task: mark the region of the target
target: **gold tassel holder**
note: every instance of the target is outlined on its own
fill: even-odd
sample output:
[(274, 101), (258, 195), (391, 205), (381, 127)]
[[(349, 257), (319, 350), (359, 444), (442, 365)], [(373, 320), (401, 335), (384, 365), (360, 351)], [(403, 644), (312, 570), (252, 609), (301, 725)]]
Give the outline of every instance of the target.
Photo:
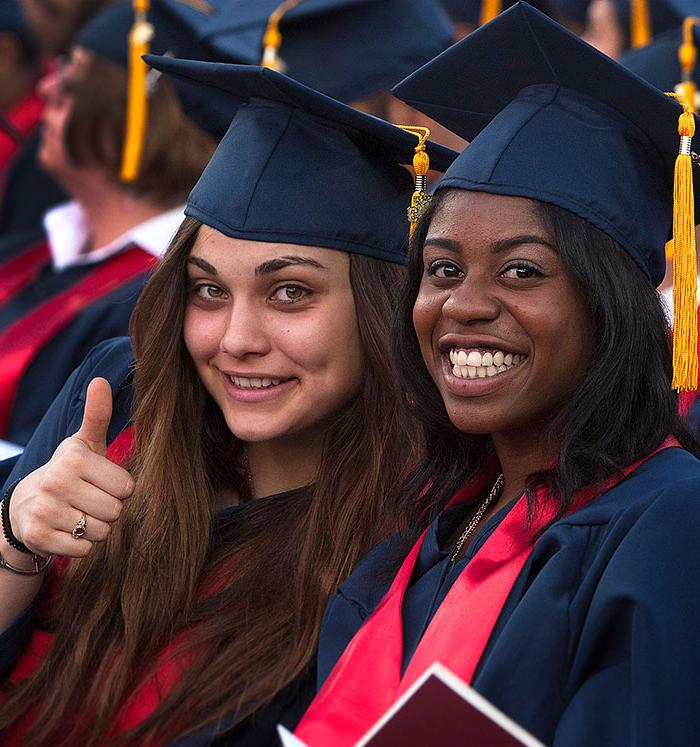
[(668, 93), (678, 100), (683, 108), (679, 118), (678, 131), (680, 138), (679, 154), (675, 163), (673, 209), (673, 252), (674, 256), (673, 277), (674, 325), (673, 332), (673, 388), (679, 392), (695, 390), (698, 385), (698, 326), (695, 212), (691, 151), (692, 138), (695, 133), (695, 123), (692, 106), (678, 94)]
[(154, 35), (153, 26), (146, 20), (149, 7), (149, 0), (133, 0), (134, 23), (129, 34), (128, 45), (128, 80), (126, 126), (122, 157), (120, 180), (126, 183), (133, 183), (139, 176), (148, 120), (148, 96), (147, 83), (148, 67), (141, 57), (149, 52), (150, 43)]
[(648, 0), (630, 0), (630, 44), (632, 48), (638, 48), (648, 45), (652, 39), (652, 33), (649, 6)]
[(407, 211), (407, 217), (410, 225), (409, 232), (409, 241), (413, 238), (416, 225), (432, 198), (427, 191), (427, 176), (430, 166), (430, 160), (426, 148), (426, 142), (430, 136), (430, 130), (424, 127), (405, 125), (398, 125), (401, 129), (414, 135), (418, 138), (418, 143), (415, 148), (413, 159), (413, 166), (415, 173), (415, 188), (411, 200), (411, 204)]
[(279, 26), (282, 17), (290, 10), (297, 6), (303, 0), (284, 0), (273, 12), (269, 17), (266, 29), (263, 38), (263, 55), (259, 66), (274, 70), (282, 73), (286, 72), (286, 65), (279, 55), (279, 50), (282, 43), (282, 35)]
[(686, 17), (683, 23), (683, 40), (681, 45), (678, 50), (678, 58), (682, 75), (681, 81), (675, 89), (677, 93), (683, 96), (695, 111), (697, 108), (697, 87), (694, 80), (694, 75), (697, 58), (697, 49), (694, 42), (694, 37), (693, 30), (695, 26), (700, 26), (700, 18), (694, 17)]
[(482, 0), (479, 21), (479, 26), (482, 26), (497, 17), (502, 11), (502, 0)]

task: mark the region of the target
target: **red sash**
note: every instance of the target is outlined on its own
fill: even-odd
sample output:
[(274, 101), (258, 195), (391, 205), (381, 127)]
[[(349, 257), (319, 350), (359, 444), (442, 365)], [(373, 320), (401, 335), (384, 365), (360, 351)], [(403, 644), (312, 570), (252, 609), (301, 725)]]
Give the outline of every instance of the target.
[[(435, 614), (402, 678), (402, 604), (427, 528), (402, 564), (390, 588), (376, 609), (351, 641), (294, 733), (310, 747), (347, 747), (356, 743), (406, 690), (435, 662), (439, 661), (469, 684), (481, 658), (496, 622), (517, 578), (533, 549), (527, 529), (527, 504), (523, 495), (464, 569)], [(623, 474), (608, 479), (601, 489), (587, 488), (576, 496), (569, 513), (581, 508), (614, 486), (652, 455), (663, 449), (680, 446), (675, 438), (669, 437), (656, 451), (624, 470)], [(484, 473), (449, 501), (452, 505), (477, 498), (495, 478), (495, 474)], [(538, 495), (540, 508), (533, 530), (546, 524), (555, 514), (554, 504), (544, 492)]]
[[(20, 102), (7, 113), (6, 118), (7, 122), (19, 136), (27, 136), (35, 127), (39, 121), (44, 104), (33, 88)], [(6, 132), (0, 127), (0, 172), (4, 169), (8, 162), (22, 144), (11, 135)]]
[(47, 344), (87, 306), (153, 267), (158, 262), (155, 257), (137, 246), (118, 254), (99, 264), (94, 270), (73, 286), (51, 298), (20, 319), (0, 333), (0, 435), (6, 432), (19, 384), (25, 372), (39, 351)]
[(0, 265), (0, 305), (6, 303), (10, 298), (35, 279), (50, 259), (50, 254), (47, 242), (42, 240), (27, 250)]

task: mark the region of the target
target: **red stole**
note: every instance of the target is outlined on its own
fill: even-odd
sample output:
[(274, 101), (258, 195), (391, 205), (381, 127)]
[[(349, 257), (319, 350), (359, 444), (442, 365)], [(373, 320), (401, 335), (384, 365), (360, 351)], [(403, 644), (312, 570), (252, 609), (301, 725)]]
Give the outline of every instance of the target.
[(117, 254), (98, 264), (95, 269), (74, 285), (49, 299), (0, 333), (0, 435), (6, 433), (19, 384), (28, 367), (42, 348), (46, 345), (86, 307), (155, 266), (157, 259), (137, 246)]
[[(22, 100), (5, 115), (8, 124), (21, 136), (27, 136), (35, 127), (39, 121), (44, 104), (33, 88)], [(4, 169), (8, 162), (22, 144), (0, 127), (0, 172)]]
[(34, 280), (48, 263), (50, 259), (50, 252), (46, 240), (42, 239), (41, 241), (25, 251), (0, 265), (0, 306), (6, 302), (23, 288)]
[[(296, 729), (295, 734), (311, 747), (348, 747), (356, 743), (406, 690), (435, 662), (439, 661), (468, 683), (472, 678), (503, 607), (519, 574), (533, 549), (530, 539), (532, 532), (547, 523), (555, 515), (555, 505), (542, 491), (538, 496), (540, 508), (532, 529), (527, 531), (527, 504), (523, 495), (464, 569), (437, 611), (402, 677), (402, 604), (427, 528), (403, 563), (390, 588), (373, 613), (351, 641)], [(581, 508), (617, 484), (653, 454), (623, 470), (623, 474), (609, 478), (602, 487), (585, 489), (575, 497), (569, 513)], [(450, 500), (450, 505), (476, 499), (495, 480), (496, 472), (484, 472)], [(668, 437), (654, 453), (680, 444), (673, 438)]]

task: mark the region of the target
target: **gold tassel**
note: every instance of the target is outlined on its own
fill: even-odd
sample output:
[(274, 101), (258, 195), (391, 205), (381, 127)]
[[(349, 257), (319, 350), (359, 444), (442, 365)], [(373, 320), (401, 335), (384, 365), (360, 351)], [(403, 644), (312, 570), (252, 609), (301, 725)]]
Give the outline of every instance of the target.
[(673, 279), (674, 323), (673, 336), (673, 388), (679, 392), (695, 390), (698, 385), (698, 356), (697, 352), (698, 336), (696, 242), (694, 216), (695, 212), (691, 152), (691, 141), (695, 131), (695, 122), (692, 108), (688, 102), (677, 94), (668, 94), (680, 101), (683, 111), (679, 117), (678, 130), (680, 137), (679, 154), (675, 162), (673, 212), (673, 250), (674, 256)]
[(415, 188), (411, 200), (411, 204), (407, 211), (407, 215), (410, 226), (409, 231), (409, 241), (413, 238), (416, 225), (431, 200), (431, 196), (426, 192), (427, 180), (426, 176), (430, 167), (430, 160), (426, 148), (426, 142), (430, 136), (430, 130), (424, 127), (405, 125), (397, 125), (403, 130), (416, 136), (419, 141), (415, 148), (413, 159), (413, 166), (415, 173)]
[(681, 45), (678, 50), (678, 58), (682, 75), (682, 80), (676, 87), (676, 92), (684, 97), (694, 110), (697, 110), (697, 87), (694, 80), (694, 75), (697, 57), (697, 51), (694, 41), (693, 30), (694, 26), (700, 26), (700, 18), (694, 17), (686, 17), (683, 23), (683, 40)]
[(652, 32), (648, 0), (630, 0), (630, 42), (632, 48), (638, 48), (648, 45), (652, 39)]
[(502, 0), (482, 0), (479, 22), (479, 26), (482, 26), (497, 17), (502, 11)]
[(269, 17), (265, 33), (263, 37), (263, 46), (264, 50), (260, 65), (262, 67), (274, 70), (282, 73), (286, 72), (286, 65), (279, 55), (279, 50), (282, 43), (282, 35), (279, 26), (282, 17), (290, 10), (297, 6), (303, 0), (284, 0), (273, 12)]
[(139, 176), (148, 120), (148, 96), (147, 83), (148, 67), (141, 57), (149, 52), (150, 43), (154, 34), (153, 26), (147, 21), (149, 0), (132, 0), (135, 18), (128, 38), (129, 52), (129, 61), (126, 124), (125, 136), (122, 155), (121, 180), (126, 183), (133, 183)]

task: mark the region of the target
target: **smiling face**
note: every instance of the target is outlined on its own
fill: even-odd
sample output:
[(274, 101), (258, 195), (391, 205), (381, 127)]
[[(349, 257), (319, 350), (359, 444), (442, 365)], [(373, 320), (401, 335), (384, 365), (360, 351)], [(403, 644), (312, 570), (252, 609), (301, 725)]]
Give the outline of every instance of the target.
[(464, 433), (513, 433), (527, 429), (534, 437), (574, 388), (585, 368), (589, 349), (585, 307), (537, 212), (536, 203), (528, 199), (457, 190), (445, 195), (430, 224), (423, 250), (423, 273), (413, 312), (413, 320), (423, 359), (442, 396), (451, 422)]
[(231, 432), (242, 441), (255, 442), (319, 437), (332, 417), (356, 394), (362, 381), (364, 360), (350, 279), (348, 254), (323, 248), (229, 238), (212, 228), (202, 226), (188, 258), (188, 300), (184, 324), (184, 341), (203, 385), (219, 406)]

